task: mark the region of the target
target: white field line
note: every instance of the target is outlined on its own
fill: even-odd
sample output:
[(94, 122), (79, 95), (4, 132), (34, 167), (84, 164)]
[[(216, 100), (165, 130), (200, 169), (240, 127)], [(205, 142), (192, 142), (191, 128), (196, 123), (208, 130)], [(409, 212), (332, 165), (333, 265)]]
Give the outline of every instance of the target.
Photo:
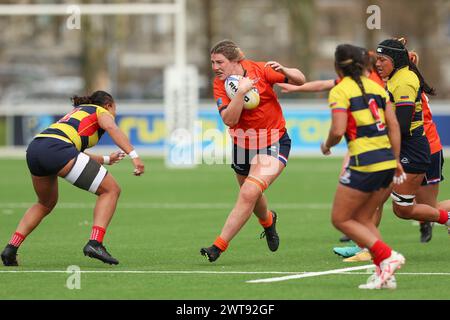
[(244, 274), (242, 275), (249, 274), (297, 274), (300, 272), (295, 272), (261, 271), (220, 271), (188, 270), (184, 271), (176, 270), (170, 271), (172, 270), (82, 270), (78, 271), (56, 270), (0, 270), (0, 273), (73, 273), (77, 272), (81, 273), (104, 274)]
[[(349, 268), (332, 270), (323, 272), (315, 272), (297, 271), (293, 272), (281, 271), (217, 271), (195, 270), (82, 270), (78, 271), (56, 270), (0, 270), (0, 274), (5, 273), (46, 273), (65, 274), (69, 273), (72, 274), (76, 272), (87, 274), (185, 274), (189, 275), (198, 274), (225, 275), (237, 275), (260, 274), (271, 274), (292, 275), (296, 278), (311, 277), (326, 274), (353, 275), (367, 275), (369, 272), (349, 272), (353, 270), (370, 269), (374, 267), (373, 265), (369, 265), (363, 266)], [(450, 276), (450, 272), (437, 272), (433, 273), (419, 272), (396, 272), (395, 275), (434, 276)], [(271, 280), (277, 278), (269, 278), (261, 280)], [(347, 270), (345, 271), (337, 271), (339, 270)]]
[[(127, 209), (203, 209), (207, 210), (214, 209), (231, 209), (234, 205), (234, 203), (212, 203), (204, 202), (181, 203), (159, 202), (122, 202), (118, 201), (118, 208)], [(273, 203), (271, 206), (282, 209), (315, 209), (319, 210), (324, 209), (331, 209), (331, 204), (327, 203)], [(95, 202), (90, 203), (62, 202), (57, 204), (56, 209), (90, 209), (94, 208)], [(26, 209), (35, 203), (21, 202), (0, 202), (0, 207), (3, 209)]]
[(280, 277), (260, 279), (245, 281), (248, 283), (264, 283), (284, 281), (289, 280), (309, 277), (313, 277), (331, 274), (333, 274), (351, 271), (356, 270), (370, 269), (376, 267), (372, 264), (368, 265), (355, 267), (345, 268), (331, 270), (319, 272), (311, 272), (300, 274), (286, 276)]

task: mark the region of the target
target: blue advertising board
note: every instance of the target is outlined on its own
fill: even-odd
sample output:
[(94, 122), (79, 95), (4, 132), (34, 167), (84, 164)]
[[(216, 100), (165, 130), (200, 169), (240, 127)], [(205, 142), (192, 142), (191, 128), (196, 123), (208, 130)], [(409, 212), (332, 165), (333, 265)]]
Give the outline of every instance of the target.
[[(292, 141), (292, 154), (313, 153), (320, 153), (320, 143), (326, 139), (330, 125), (330, 112), (326, 110), (289, 109), (284, 112), (287, 128)], [(163, 151), (165, 135), (164, 115), (162, 110), (158, 111), (117, 115), (117, 121), (118, 125), (130, 138), (133, 145), (142, 148), (146, 148), (156, 151)], [(203, 146), (209, 144), (208, 135), (203, 134), (208, 130), (217, 130), (228, 136), (227, 129), (216, 110), (200, 110), (198, 119), (202, 133), (201, 138)], [(434, 114), (434, 119), (439, 131), (443, 145), (449, 148), (450, 144), (450, 115), (438, 115)], [(113, 143), (110, 137), (106, 135), (102, 139), (99, 145), (106, 146), (112, 145)], [(334, 150), (345, 151), (346, 149), (344, 139)]]
[[(284, 110), (287, 128), (292, 141), (291, 155), (314, 154), (320, 154), (320, 143), (326, 139), (330, 125), (330, 111), (326, 109), (302, 108), (289, 107)], [(123, 112), (116, 116), (116, 122), (129, 138), (133, 145), (142, 150), (147, 150), (155, 154), (164, 154), (164, 147), (166, 136), (165, 128), (164, 111), (161, 107), (157, 109)], [(213, 144), (229, 149), (229, 135), (226, 127), (216, 109), (200, 109), (197, 124), (197, 139), (199, 147), (209, 147)], [(16, 116), (14, 123), (14, 145), (27, 145), (34, 135), (41, 131), (53, 121), (57, 120), (61, 115), (38, 115), (34, 116)], [(440, 113), (434, 112), (433, 117), (436, 124), (444, 147), (450, 147), (450, 114), (444, 112)], [(114, 144), (111, 138), (105, 133), (98, 146), (113, 146)], [(344, 138), (341, 143), (333, 149), (335, 153), (346, 151)]]

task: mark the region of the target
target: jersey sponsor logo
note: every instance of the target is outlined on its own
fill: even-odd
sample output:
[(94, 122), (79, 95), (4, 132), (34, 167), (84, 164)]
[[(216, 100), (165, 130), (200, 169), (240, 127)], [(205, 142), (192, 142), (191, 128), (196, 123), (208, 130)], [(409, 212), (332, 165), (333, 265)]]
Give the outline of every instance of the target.
[(409, 99), (409, 96), (401, 96), (400, 99)]

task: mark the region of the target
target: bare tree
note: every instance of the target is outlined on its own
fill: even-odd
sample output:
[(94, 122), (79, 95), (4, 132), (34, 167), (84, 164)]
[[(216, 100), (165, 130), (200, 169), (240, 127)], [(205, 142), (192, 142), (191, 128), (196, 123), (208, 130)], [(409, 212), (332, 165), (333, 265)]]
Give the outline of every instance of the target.
[(292, 44), (291, 56), (292, 61), (298, 61), (297, 63), (308, 78), (311, 74), (311, 67), (314, 55), (314, 34), (316, 14), (315, 0), (305, 0), (299, 1), (287, 0), (277, 1), (277, 2), (288, 10), (290, 17), (289, 23), (291, 32)]

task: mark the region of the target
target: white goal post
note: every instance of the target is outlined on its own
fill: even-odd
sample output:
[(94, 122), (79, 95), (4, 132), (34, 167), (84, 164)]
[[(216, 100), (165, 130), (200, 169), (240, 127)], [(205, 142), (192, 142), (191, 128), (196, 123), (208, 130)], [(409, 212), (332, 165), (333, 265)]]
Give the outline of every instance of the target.
[[(80, 17), (84, 15), (174, 15), (174, 65), (167, 68), (164, 73), (164, 85), (169, 87), (164, 90), (166, 130), (166, 143), (165, 152), (167, 165), (171, 167), (192, 167), (196, 164), (194, 158), (181, 160), (173, 156), (180, 152), (172, 148), (179, 148), (179, 144), (172, 144), (171, 134), (177, 135), (181, 132), (191, 133), (190, 140), (194, 143), (195, 128), (194, 127), (197, 116), (198, 102), (198, 78), (197, 69), (193, 66), (187, 66), (186, 51), (187, 46), (186, 39), (186, 0), (174, 0), (174, 3), (154, 3), (150, 4), (138, 3), (104, 4), (6, 4), (0, 5), (0, 16), (24, 16), (55, 15), (71, 17), (76, 14)], [(193, 145), (187, 149), (193, 150)]]

